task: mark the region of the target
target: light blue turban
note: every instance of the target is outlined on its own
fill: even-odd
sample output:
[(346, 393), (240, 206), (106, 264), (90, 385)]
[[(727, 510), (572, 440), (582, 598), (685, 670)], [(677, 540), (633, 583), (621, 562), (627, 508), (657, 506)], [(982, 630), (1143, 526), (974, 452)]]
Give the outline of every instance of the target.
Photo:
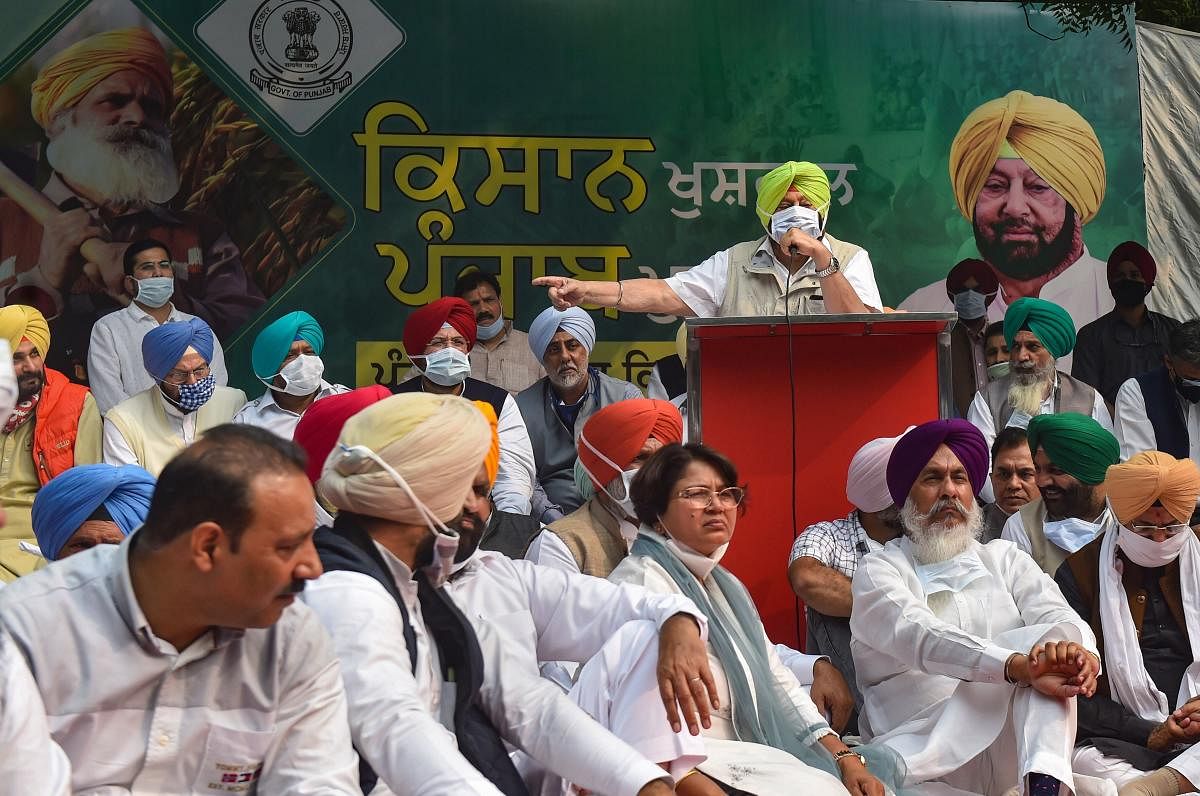
[(188, 347), (194, 348), (207, 362), (211, 362), (214, 348), (214, 339), (212, 329), (200, 318), (191, 318), (186, 321), (164, 323), (147, 333), (142, 340), (142, 352), (145, 369), (157, 381), (161, 381), (175, 366), (184, 355)]
[(303, 311), (296, 311), (286, 315), (271, 323), (260, 332), (253, 345), (251, 355), (253, 371), (259, 379), (268, 379), (279, 373), (281, 364), (288, 354), (291, 346), (296, 340), (303, 340), (310, 344), (315, 354), (320, 355), (323, 350), (325, 340), (323, 330), (314, 317)]
[(55, 560), (63, 547), (85, 521), (103, 505), (123, 534), (128, 535), (143, 523), (148, 512), (156, 478), (137, 465), (116, 466), (102, 463), (72, 467), (54, 478), (38, 491), (32, 506), (32, 526), (40, 548), (46, 559)]
[(536, 359), (541, 362), (554, 335), (560, 330), (568, 333), (584, 346), (590, 354), (594, 347), (596, 338), (595, 324), (589, 314), (577, 306), (561, 311), (549, 306), (535, 319), (528, 332), (530, 348)]

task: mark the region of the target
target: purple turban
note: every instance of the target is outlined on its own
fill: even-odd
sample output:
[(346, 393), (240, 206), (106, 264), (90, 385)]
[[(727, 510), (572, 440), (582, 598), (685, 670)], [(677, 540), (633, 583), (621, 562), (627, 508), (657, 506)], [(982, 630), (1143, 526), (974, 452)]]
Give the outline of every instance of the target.
[(970, 422), (960, 419), (930, 421), (918, 426), (901, 437), (894, 447), (887, 465), (886, 478), (889, 491), (896, 507), (903, 506), (918, 476), (929, 462), (940, 445), (945, 444), (965, 467), (975, 495), (983, 488), (987, 475), (990, 457), (987, 444), (981, 432)]

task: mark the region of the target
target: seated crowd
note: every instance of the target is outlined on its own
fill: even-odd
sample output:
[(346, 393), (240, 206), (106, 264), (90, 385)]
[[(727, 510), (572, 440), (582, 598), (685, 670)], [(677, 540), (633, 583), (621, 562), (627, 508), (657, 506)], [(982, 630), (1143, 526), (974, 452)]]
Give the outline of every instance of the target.
[[(512, 325), (495, 276), (471, 270), (443, 297), (408, 314), (401, 333), (413, 374), (399, 384), (353, 389), (324, 380), (325, 329), (306, 311), (284, 313), (257, 332), (248, 363), (265, 390), (255, 398), (227, 385), (226, 355), (207, 324), (138, 288), (170, 254), (154, 239), (129, 245), (125, 261), (132, 311), (97, 324), (92, 352), (96, 395), (42, 364), (53, 342), (46, 318), (29, 305), (0, 307), (0, 503), (6, 515), (0, 541), (0, 780), (22, 793), (499, 794), (1080, 794), (1190, 794), (1200, 787), (1200, 448), (1200, 319), (1179, 323), (1144, 308), (1155, 266), (1144, 248), (1122, 243), (1108, 263), (1116, 309), (1080, 332), (1065, 309), (1032, 295), (1008, 302), (1001, 322), (986, 322), (1000, 286), (982, 261), (963, 261), (945, 280), (960, 321), (952, 338), (955, 418), (916, 417), (884, 438), (860, 439), (843, 482), (850, 512), (804, 528), (780, 570), (807, 610), (806, 651), (774, 643), (746, 586), (721, 562), (756, 494), (729, 458), (686, 434), (686, 349), (656, 365), (650, 395), (591, 364), (598, 328), (578, 301), (676, 315), (740, 314), (788, 281), (766, 314), (883, 311), (866, 251), (824, 234), (829, 182), (813, 164), (789, 163), (764, 177), (756, 206), (765, 232), (674, 278), (587, 285), (547, 276), (551, 303), (523, 333)], [(1113, 352), (1150, 331), (1136, 358)]]

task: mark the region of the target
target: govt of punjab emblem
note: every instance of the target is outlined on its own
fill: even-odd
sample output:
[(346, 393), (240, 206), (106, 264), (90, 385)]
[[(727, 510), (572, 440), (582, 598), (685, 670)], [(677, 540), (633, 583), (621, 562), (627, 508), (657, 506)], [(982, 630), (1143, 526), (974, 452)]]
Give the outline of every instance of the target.
[(249, 80), (259, 90), (283, 99), (308, 100), (329, 97), (350, 87), (352, 80), (351, 71), (343, 70), (350, 55), (353, 39), (352, 27), (345, 11), (335, 0), (265, 0), (253, 14), (249, 34), (251, 50), (259, 68), (251, 68)]

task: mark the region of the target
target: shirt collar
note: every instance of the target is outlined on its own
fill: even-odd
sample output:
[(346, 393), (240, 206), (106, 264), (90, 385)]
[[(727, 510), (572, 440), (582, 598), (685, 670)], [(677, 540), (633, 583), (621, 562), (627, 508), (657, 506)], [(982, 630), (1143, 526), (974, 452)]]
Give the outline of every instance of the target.
[[(258, 401), (258, 409), (261, 411), (268, 411), (273, 410), (280, 413), (297, 417), (302, 415), (280, 407), (274, 397), (274, 391), (268, 387), (263, 396)], [(314, 401), (327, 397), (333, 393), (334, 389), (333, 385), (322, 379)]]
[[(134, 302), (132, 300), (126, 308), (126, 312), (134, 318), (138, 323), (148, 319), (158, 325), (157, 321)], [(182, 314), (172, 303), (170, 312), (167, 318), (166, 322), (175, 322), (183, 320)]]
[(167, 414), (182, 419), (187, 418), (189, 413), (185, 413), (170, 400), (163, 392), (158, 382), (156, 381), (154, 388), (161, 403)]
[(415, 587), (414, 574), (408, 566), (383, 545), (376, 541), (372, 540), (398, 587), (403, 588), (407, 585)]

